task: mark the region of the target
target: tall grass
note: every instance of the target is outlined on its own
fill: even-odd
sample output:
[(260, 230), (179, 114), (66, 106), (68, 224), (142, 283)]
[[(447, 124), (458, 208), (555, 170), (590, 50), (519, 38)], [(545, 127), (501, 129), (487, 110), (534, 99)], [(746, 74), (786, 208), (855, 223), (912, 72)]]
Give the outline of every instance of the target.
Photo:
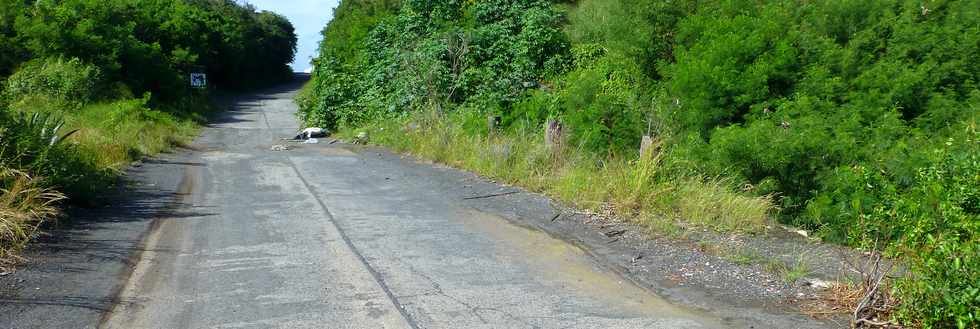
[(198, 130), (198, 125), (194, 120), (178, 117), (162, 111), (148, 109), (142, 100), (136, 99), (91, 105), (79, 112), (66, 115), (68, 126), (79, 131), (73, 138), (84, 152), (95, 156), (96, 163), (100, 166), (116, 170), (121, 169), (142, 156), (152, 155), (171, 150), (174, 146), (189, 143)]
[[(206, 105), (197, 105), (196, 111), (165, 111), (150, 108), (148, 99), (137, 98), (93, 103), (76, 109), (64, 105), (59, 100), (41, 95), (29, 95), (11, 105), (13, 112), (39, 113), (53, 113), (64, 119), (66, 129), (78, 131), (68, 140), (78, 145), (78, 155), (86, 158), (100, 168), (118, 171), (141, 157), (171, 150), (174, 146), (187, 143), (195, 136), (201, 119), (189, 114), (206, 111)], [(198, 99), (199, 104), (207, 104), (207, 99)]]
[(438, 114), (427, 112), (402, 119), (376, 121), (359, 129), (341, 128), (340, 136), (349, 138), (366, 131), (371, 142), (433, 161), (476, 172), (486, 177), (523, 187), (531, 191), (542, 193), (579, 208), (595, 210), (610, 206), (616, 214), (658, 231), (672, 230), (674, 226), (708, 228), (720, 231), (749, 233), (763, 230), (775, 206), (770, 198), (751, 196), (741, 193), (723, 179), (678, 174), (666, 169), (660, 148), (639, 160), (619, 157), (602, 158), (576, 147), (565, 147), (558, 154), (545, 147), (542, 130), (518, 127), (510, 131), (487, 134), (473, 133), (463, 128), (462, 119), (453, 114)]
[(36, 179), (24, 173), (12, 169), (0, 168), (0, 271), (6, 271), (8, 266), (13, 265), (17, 259), (17, 255), (36, 234), (41, 224), (56, 217), (60, 213), (55, 204), (65, 198), (63, 194), (45, 187)]

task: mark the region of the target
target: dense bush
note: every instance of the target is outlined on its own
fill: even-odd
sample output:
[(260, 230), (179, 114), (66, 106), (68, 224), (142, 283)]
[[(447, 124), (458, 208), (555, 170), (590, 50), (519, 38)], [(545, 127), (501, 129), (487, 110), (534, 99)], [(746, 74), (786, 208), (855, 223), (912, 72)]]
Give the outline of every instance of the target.
[(292, 25), (284, 18), (271, 12), (256, 12), (253, 7), (239, 5), (233, 1), (145, 0), (120, 0), (104, 1), (84, 0), (27, 2), (15, 0), (1, 0), (5, 12), (0, 19), (0, 42), (16, 41), (17, 46), (0, 48), (0, 72), (11, 71), (23, 60), (29, 58), (75, 58), (98, 67), (108, 81), (122, 81), (137, 95), (149, 92), (167, 98), (176, 98), (186, 87), (186, 73), (202, 65), (212, 76), (211, 80), (226, 88), (248, 87), (277, 82), (289, 77), (288, 65), (294, 58), (296, 39)]
[(8, 78), (3, 90), (3, 97), (10, 99), (20, 99), (29, 95), (34, 95), (45, 97), (64, 102), (69, 102), (76, 106), (81, 106), (96, 99), (99, 93), (98, 88), (102, 80), (100, 71), (96, 66), (84, 64), (78, 59), (67, 60), (60, 58), (46, 58), (36, 60), (23, 64), (17, 72)]
[(23, 7), (20, 3), (13, 1), (0, 1), (0, 77), (9, 75), (17, 64), (24, 60), (25, 56), (23, 45), (19, 42), (14, 25), (17, 17), (22, 16)]
[(974, 328), (980, 326), (980, 142), (980, 132), (974, 124), (967, 133), (948, 140), (940, 147), (930, 147), (927, 165), (917, 170), (914, 183), (907, 187), (897, 186), (873, 172), (864, 174), (866, 186), (875, 186), (889, 192), (867, 213), (860, 215), (858, 222), (862, 234), (870, 236), (884, 235), (901, 242), (900, 248), (917, 257), (911, 258), (911, 275), (900, 282), (898, 293), (903, 302), (910, 306), (902, 309), (900, 315), (907, 323), (918, 323), (931, 328)]
[(545, 0), (522, 1), (438, 2), (415, 1), (407, 2), (398, 8), (389, 1), (353, 1), (342, 4), (335, 19), (324, 31), (324, 41), (314, 74), (313, 89), (319, 101), (311, 107), (304, 107), (308, 122), (322, 125), (355, 124), (379, 115), (391, 115), (427, 106), (441, 107), (464, 103), (490, 111), (506, 109), (508, 104), (518, 101), (522, 92), (537, 85), (546, 73), (559, 71), (565, 62), (568, 44), (560, 29), (560, 16), (558, 11)]
[[(753, 184), (766, 183), (772, 187), (763, 192), (777, 192), (783, 197), (784, 215), (796, 218), (807, 207), (811, 216), (800, 216), (794, 223), (814, 228), (853, 219), (850, 213), (838, 218), (808, 202), (829, 189), (823, 183), (834, 181), (835, 173), (860, 162), (908, 181), (921, 159), (922, 140), (932, 140), (949, 132), (947, 128), (975, 114), (978, 67), (965, 59), (980, 54), (977, 45), (960, 38), (980, 36), (976, 23), (979, 16), (970, 1), (950, 2), (924, 13), (920, 5), (897, 4), (885, 1), (844, 3), (838, 4), (799, 6), (776, 4), (764, 6), (753, 15), (699, 14), (684, 20), (678, 28), (676, 62), (665, 66), (671, 78), (667, 83), (685, 104), (671, 114), (683, 127), (702, 133), (708, 142), (696, 153), (708, 155), (702, 159), (710, 166), (731, 170)], [(834, 27), (810, 26), (815, 17), (831, 17), (838, 6), (861, 13), (861, 20), (847, 23), (854, 31), (845, 39)], [(850, 203), (849, 197), (836, 202)]]

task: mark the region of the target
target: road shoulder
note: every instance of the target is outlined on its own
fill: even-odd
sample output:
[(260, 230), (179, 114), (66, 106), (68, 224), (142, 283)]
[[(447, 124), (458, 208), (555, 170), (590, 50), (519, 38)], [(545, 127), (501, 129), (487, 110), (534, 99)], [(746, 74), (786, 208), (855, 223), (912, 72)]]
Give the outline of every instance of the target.
[[(699, 241), (732, 237), (700, 232), (699, 236), (682, 239), (663, 237), (652, 238), (643, 228), (625, 221), (600, 214), (584, 212), (562, 205), (543, 195), (497, 182), (472, 173), (389, 151), (380, 147), (336, 144), (332, 146), (348, 149), (361, 157), (382, 160), (370, 169), (382, 172), (392, 171), (389, 167), (398, 168), (397, 176), (406, 177), (426, 177), (427, 187), (449, 198), (454, 198), (475, 210), (500, 216), (514, 224), (545, 233), (578, 246), (606, 268), (672, 302), (705, 311), (718, 316), (734, 327), (777, 328), (825, 328), (839, 326), (830, 320), (817, 320), (800, 313), (799, 300), (813, 293), (812, 289), (800, 286), (798, 282), (786, 282), (777, 275), (762, 270), (763, 265), (743, 266), (700, 248)], [(835, 248), (796, 239), (782, 240), (786, 245), (780, 246), (750, 238), (757, 248), (799, 248), (806, 245), (808, 252), (833, 254)]]
[(104, 315), (116, 304), (134, 302), (115, 299), (118, 293), (141, 254), (141, 242), (151, 230), (155, 219), (162, 217), (179, 201), (179, 191), (184, 171), (198, 164), (188, 160), (191, 150), (181, 149), (176, 152), (149, 159), (129, 169), (118, 188), (107, 197), (107, 204), (101, 208), (89, 209), (72, 208), (67, 211), (68, 220), (51, 230), (25, 252), (26, 264), (13, 273), (0, 278), (0, 328), (97, 328)]

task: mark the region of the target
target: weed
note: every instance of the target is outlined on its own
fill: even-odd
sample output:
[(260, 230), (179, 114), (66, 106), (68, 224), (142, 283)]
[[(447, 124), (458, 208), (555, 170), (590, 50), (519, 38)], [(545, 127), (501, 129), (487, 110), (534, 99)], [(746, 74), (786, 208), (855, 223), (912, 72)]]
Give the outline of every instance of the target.
[(55, 203), (65, 198), (65, 196), (42, 185), (39, 180), (19, 171), (0, 167), (0, 272), (8, 270), (6, 267), (13, 265), (17, 259), (16, 255), (34, 236), (42, 223), (55, 217), (60, 213)]
[(679, 215), (686, 220), (696, 225), (712, 228), (721, 231), (745, 231), (752, 232), (761, 230), (768, 221), (768, 212), (774, 208), (770, 198), (765, 196), (761, 197), (748, 196), (733, 192), (733, 188), (728, 186), (728, 181), (721, 179), (707, 179), (699, 177), (694, 177), (681, 182), (676, 188), (675, 206)]
[(800, 256), (795, 263), (786, 270), (783, 274), (784, 279), (789, 283), (795, 282), (813, 273), (809, 266), (804, 259)]
[(786, 263), (776, 258), (769, 258), (764, 265), (764, 270), (770, 273), (779, 275), (787, 270), (788, 267)]
[(840, 282), (834, 282), (831, 286), (821, 291), (817, 294), (817, 298), (805, 301), (801, 306), (801, 311), (811, 317), (825, 319), (836, 315), (845, 314), (853, 311), (865, 293), (864, 289), (853, 284)]
[(805, 277), (811, 274), (812, 272), (805, 258), (804, 254), (800, 254), (795, 261), (788, 263), (775, 258), (770, 258), (763, 267), (768, 272), (778, 275), (788, 284), (792, 284)]
[(683, 227), (681, 226), (675, 221), (661, 215), (656, 215), (648, 213), (642, 213), (636, 220), (642, 225), (648, 228), (651, 234), (661, 234), (668, 237), (676, 238), (683, 234)]
[(734, 264), (743, 266), (752, 265), (760, 262), (764, 257), (758, 253), (750, 250), (741, 249), (739, 250), (732, 250), (722, 256), (722, 258), (726, 259)]

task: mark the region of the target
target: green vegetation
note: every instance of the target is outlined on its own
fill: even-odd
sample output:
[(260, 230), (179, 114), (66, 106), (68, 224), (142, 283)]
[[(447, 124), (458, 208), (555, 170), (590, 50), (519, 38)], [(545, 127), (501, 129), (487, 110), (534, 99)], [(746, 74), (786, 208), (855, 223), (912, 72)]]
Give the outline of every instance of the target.
[(96, 205), (124, 167), (143, 156), (155, 154), (191, 140), (211, 105), (206, 90), (190, 89), (187, 74), (203, 69), (212, 85), (227, 89), (255, 88), (292, 78), (288, 65), (294, 58), (296, 39), (291, 24), (281, 16), (238, 4), (231, 0), (206, 1), (192, 0), (100, 0), (36, 1), (0, 0), (0, 260), (8, 260), (31, 239), (44, 221), (53, 219), (63, 198), (80, 205)]
[(794, 284), (799, 280), (804, 278), (811, 274), (812, 272), (808, 264), (807, 265), (805, 254), (800, 254), (795, 261), (788, 264), (778, 259), (771, 259), (764, 265), (767, 271), (778, 275), (789, 284)]
[[(748, 196), (733, 192), (729, 183), (719, 180), (707, 180), (702, 177), (670, 175), (662, 170), (662, 155), (654, 154), (642, 160), (605, 159), (588, 152), (566, 149), (556, 155), (540, 141), (539, 128), (519, 128), (505, 135), (489, 137), (471, 133), (457, 123), (467, 121), (461, 112), (441, 114), (426, 112), (413, 116), (377, 121), (358, 130), (346, 129), (340, 133), (350, 140), (360, 131), (370, 131), (370, 141), (425, 158), (478, 172), (486, 176), (550, 195), (565, 202), (583, 208), (597, 210), (610, 203), (621, 214), (636, 218), (641, 223), (659, 230), (673, 230), (675, 225), (699, 226), (728, 231), (755, 232), (763, 230), (766, 224), (767, 211), (773, 207), (769, 198)], [(690, 218), (684, 223), (673, 222), (674, 218)], [(601, 161), (605, 163), (601, 166), (594, 165)]]
[[(606, 204), (654, 229), (702, 226), (725, 230), (757, 231), (768, 218), (812, 230), (824, 240), (870, 249), (879, 247), (910, 264), (911, 274), (897, 283), (895, 292), (905, 303), (893, 320), (925, 328), (980, 327), (980, 234), (980, 130), (976, 129), (980, 113), (980, 3), (976, 0), (915, 1), (893, 0), (774, 1), (506, 0), (474, 1), (344, 0), (325, 31), (313, 80), (298, 98), (308, 124), (333, 127), (349, 135), (367, 131), (372, 141), (529, 187), (583, 207), (596, 208)], [(557, 155), (544, 146), (542, 125), (551, 118), (563, 122), (564, 147)], [(644, 134), (659, 142), (651, 161), (639, 159), (637, 149)], [(501, 117), (500, 131), (488, 132), (487, 116)]]

